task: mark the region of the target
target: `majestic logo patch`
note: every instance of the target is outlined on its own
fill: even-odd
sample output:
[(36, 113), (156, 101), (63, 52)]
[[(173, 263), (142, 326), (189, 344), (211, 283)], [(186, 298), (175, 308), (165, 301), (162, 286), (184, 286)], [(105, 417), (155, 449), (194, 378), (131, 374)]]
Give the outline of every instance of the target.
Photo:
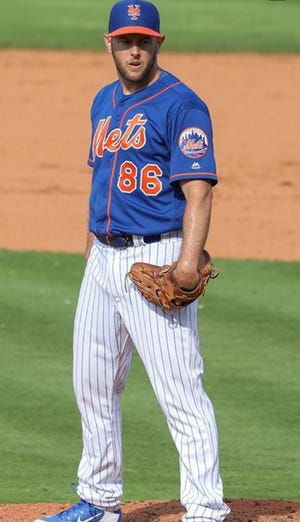
[(200, 169), (201, 167), (199, 163), (197, 162), (193, 162), (192, 166), (190, 167), (193, 169)]
[(208, 149), (208, 140), (207, 136), (203, 130), (195, 127), (191, 127), (184, 130), (181, 134), (179, 138), (179, 146), (182, 153), (186, 156), (190, 158), (199, 158), (203, 157), (206, 153)]
[(133, 21), (137, 20), (141, 14), (140, 5), (138, 4), (129, 4), (128, 7), (128, 14), (129, 18)]

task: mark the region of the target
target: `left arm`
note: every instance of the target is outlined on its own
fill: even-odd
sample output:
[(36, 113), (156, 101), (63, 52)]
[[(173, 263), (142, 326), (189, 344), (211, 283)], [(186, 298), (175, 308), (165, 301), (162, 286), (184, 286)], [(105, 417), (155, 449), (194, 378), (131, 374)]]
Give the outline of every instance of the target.
[(186, 205), (183, 220), (183, 244), (174, 275), (179, 286), (186, 289), (192, 289), (196, 287), (199, 281), (199, 270), (202, 268), (201, 263), (201, 257), (208, 235), (210, 223), (212, 203), (212, 187), (210, 182), (205, 180), (189, 180), (187, 181), (182, 181), (180, 185), (186, 200)]

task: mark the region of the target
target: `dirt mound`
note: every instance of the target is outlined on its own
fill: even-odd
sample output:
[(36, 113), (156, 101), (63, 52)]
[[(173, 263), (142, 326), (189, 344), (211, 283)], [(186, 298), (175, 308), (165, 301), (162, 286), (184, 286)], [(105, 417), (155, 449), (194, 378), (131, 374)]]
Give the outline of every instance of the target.
[[(260, 500), (236, 499), (234, 500), (226, 500), (231, 509), (231, 513), (225, 522), (300, 522), (300, 502), (292, 502), (280, 500)], [(123, 522), (179, 522), (183, 513), (180, 503), (176, 500), (170, 500), (168, 501), (157, 501), (135, 502), (125, 503), (122, 508), (123, 514)], [(37, 504), (0, 505), (0, 520), (7, 522), (31, 522), (38, 517), (55, 513), (67, 507), (67, 505), (59, 504), (50, 504), (40, 503)]]

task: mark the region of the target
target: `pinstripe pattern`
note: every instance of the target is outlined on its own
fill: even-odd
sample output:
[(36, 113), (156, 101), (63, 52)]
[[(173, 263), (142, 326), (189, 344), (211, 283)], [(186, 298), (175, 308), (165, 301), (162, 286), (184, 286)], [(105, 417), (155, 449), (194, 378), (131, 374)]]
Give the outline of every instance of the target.
[(222, 521), (229, 510), (223, 502), (222, 482), (219, 473), (217, 432), (213, 408), (202, 386), (203, 363), (200, 351), (197, 329), (197, 303), (175, 312), (172, 317), (144, 299), (129, 280), (125, 283), (125, 275), (133, 262), (141, 260), (161, 265), (178, 259), (181, 243), (180, 234), (173, 234), (170, 238), (167, 234), (160, 242), (144, 245), (137, 237), (136, 246), (125, 249), (113, 249), (96, 241), (88, 262), (79, 297), (75, 320), (74, 335), (74, 389), (82, 420), (84, 448), (78, 472), (79, 481), (78, 494), (86, 500), (105, 509), (119, 506), (122, 494), (121, 415), (118, 397), (124, 388), (130, 364), (131, 350), (135, 346), (143, 362), (158, 401), (165, 415), (171, 434), (179, 453), (181, 484), (181, 500), (187, 511), (182, 520), (197, 522), (208, 520)]

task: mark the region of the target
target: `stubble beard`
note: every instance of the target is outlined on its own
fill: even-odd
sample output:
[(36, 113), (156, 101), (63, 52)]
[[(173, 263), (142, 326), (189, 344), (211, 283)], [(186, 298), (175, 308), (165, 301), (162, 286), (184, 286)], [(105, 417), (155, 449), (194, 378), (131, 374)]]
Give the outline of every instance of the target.
[(144, 69), (143, 69), (138, 73), (132, 73), (126, 69), (126, 66), (122, 65), (118, 59), (113, 51), (112, 52), (114, 61), (117, 71), (119, 77), (121, 81), (123, 80), (127, 85), (131, 85), (136, 88), (142, 88), (147, 86), (152, 80), (155, 74), (156, 68), (156, 55), (152, 56), (150, 60)]

